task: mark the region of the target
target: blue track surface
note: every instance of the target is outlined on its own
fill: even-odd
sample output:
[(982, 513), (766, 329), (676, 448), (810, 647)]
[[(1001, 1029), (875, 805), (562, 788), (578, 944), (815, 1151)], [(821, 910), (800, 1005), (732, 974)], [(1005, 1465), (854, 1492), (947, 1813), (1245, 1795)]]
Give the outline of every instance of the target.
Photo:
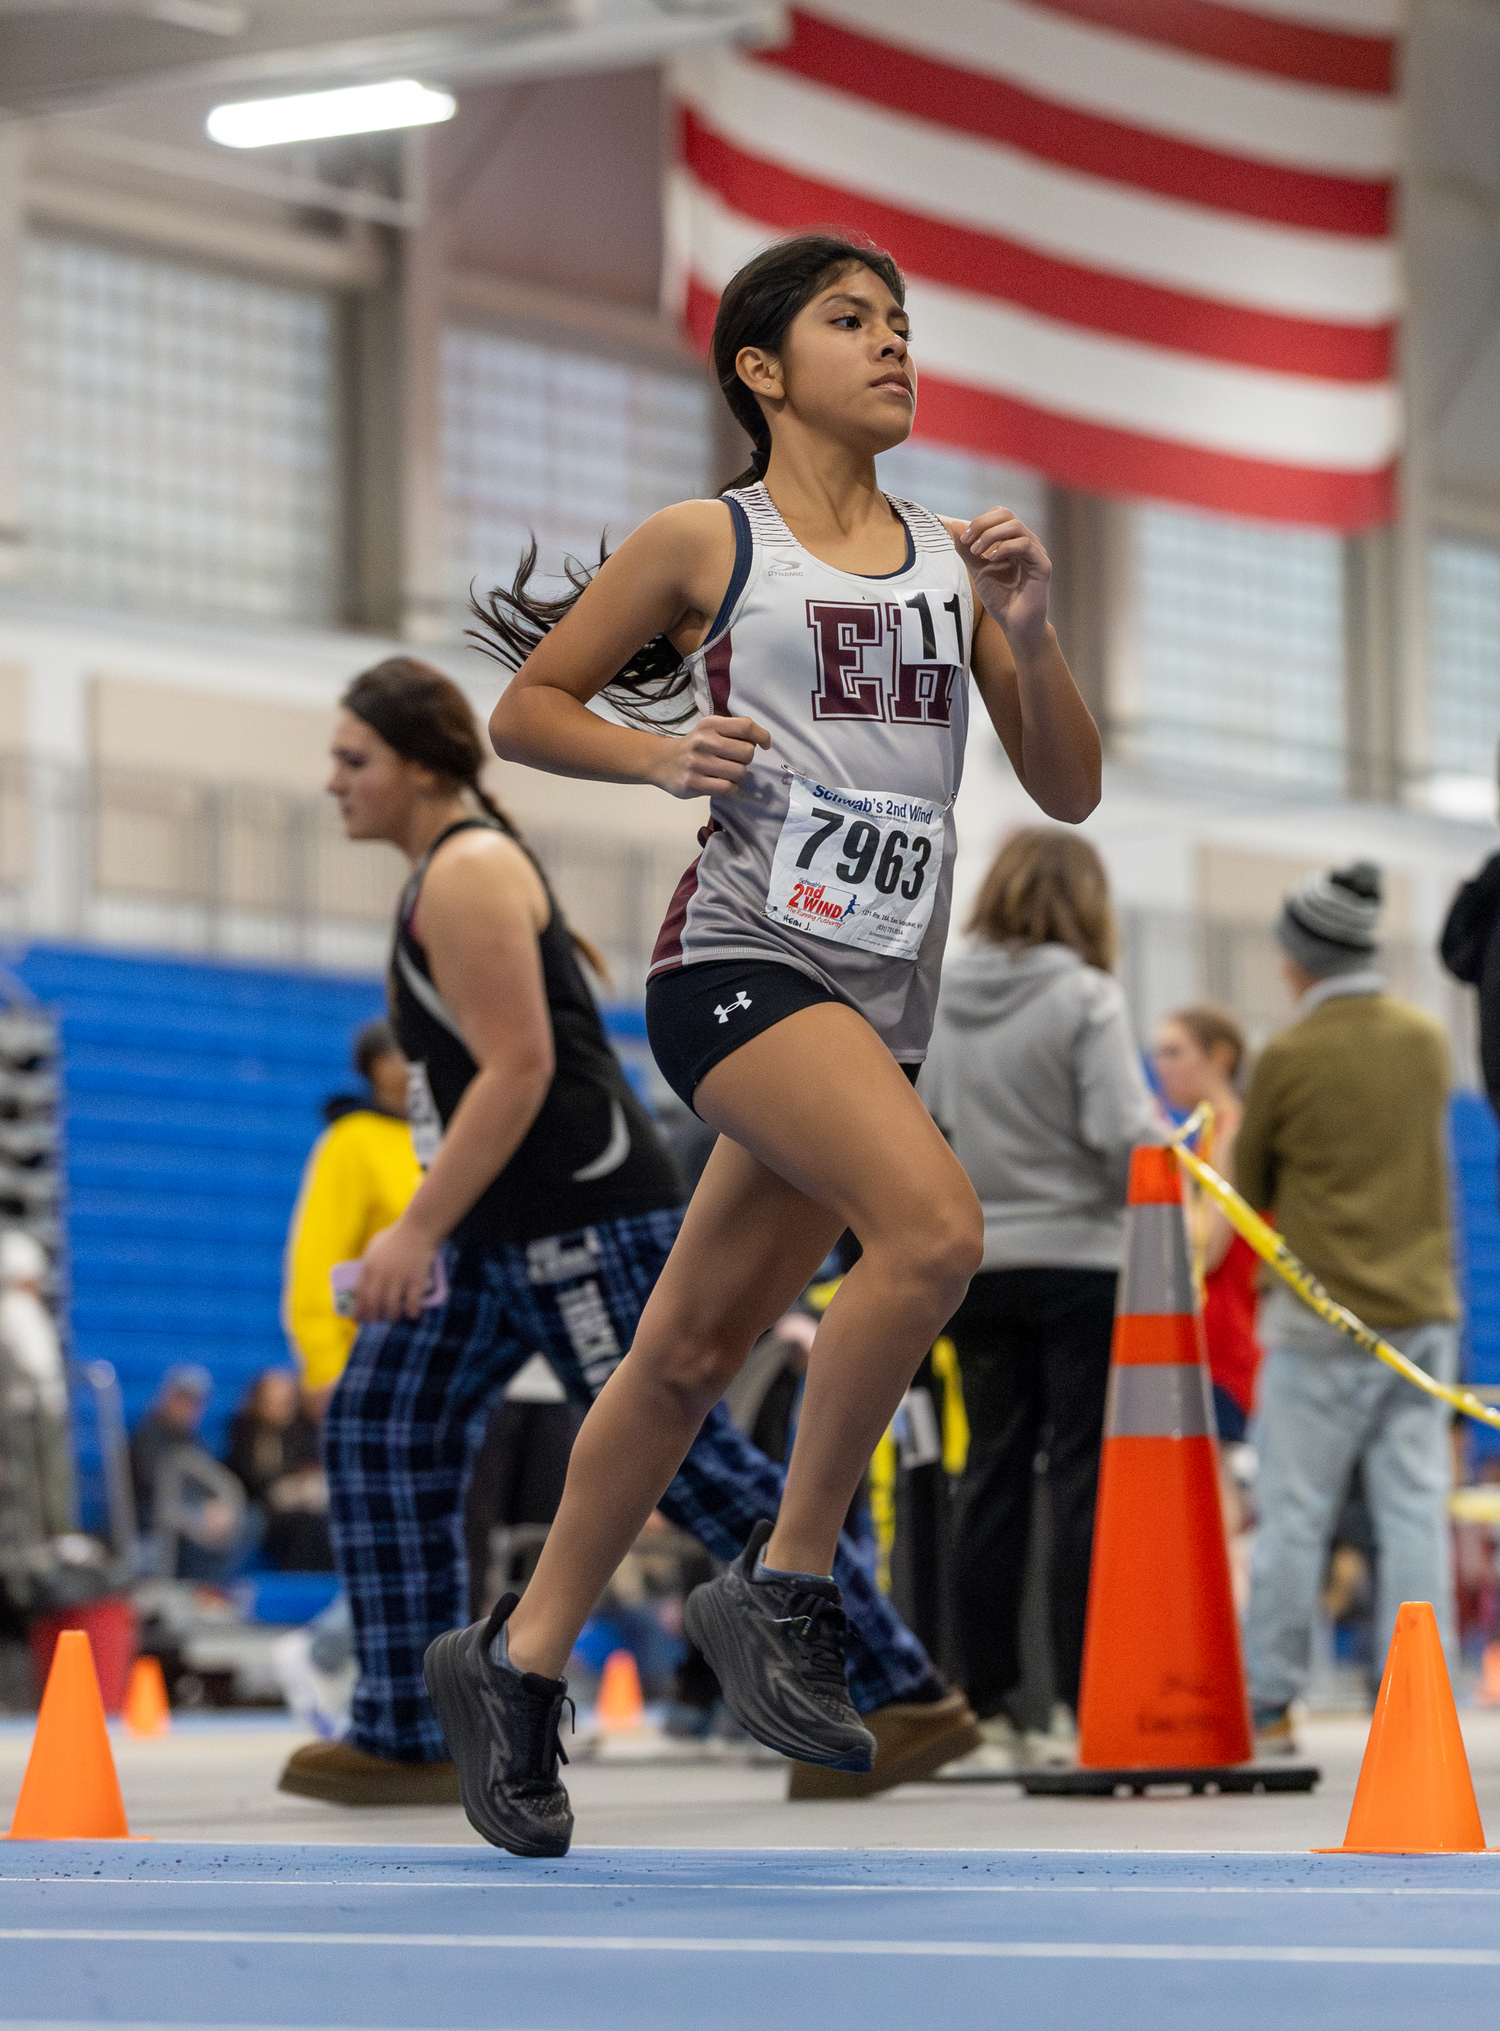
[(62, 1843), (0, 1847), (0, 2027), (47, 2026), (469, 2027), (508, 2031), (872, 2031), (872, 2027), (1108, 2026), (1110, 2031), (1318, 2027), (1318, 2031), (1405, 2031), (1422, 2024), (1492, 2024), (1500, 2013), (1500, 1856), (1400, 1859), (1256, 1855), (943, 1852), (579, 1850), (561, 1863), (523, 1863), (484, 1849)]

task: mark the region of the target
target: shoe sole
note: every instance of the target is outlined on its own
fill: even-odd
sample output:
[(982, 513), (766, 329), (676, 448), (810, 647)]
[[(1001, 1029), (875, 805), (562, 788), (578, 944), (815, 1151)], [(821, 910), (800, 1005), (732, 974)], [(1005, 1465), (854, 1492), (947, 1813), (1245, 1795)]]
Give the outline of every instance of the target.
[(453, 1654), (464, 1632), (451, 1632), (435, 1640), (426, 1651), (423, 1664), (424, 1682), (449, 1746), (453, 1751), (458, 1782), (459, 1800), (471, 1825), (492, 1845), (523, 1858), (541, 1859), (565, 1856), (571, 1844), (571, 1829), (559, 1840), (547, 1841), (517, 1834), (494, 1817), (487, 1800), (477, 1810), (467, 1793), (463, 1780), (464, 1758), (460, 1752), (473, 1733), (468, 1714), (466, 1694)]
[(950, 1728), (887, 1763), (879, 1762), (865, 1774), (853, 1773), (797, 1761), (789, 1774), (788, 1801), (868, 1797), (902, 1784), (923, 1781), (944, 1765), (972, 1752), (985, 1741), (975, 1719), (959, 1720)]
[(716, 1654), (721, 1644), (726, 1653), (734, 1654), (733, 1615), (721, 1601), (717, 1582), (698, 1587), (685, 1602), (683, 1621), (685, 1633), (716, 1671), (726, 1706), (747, 1732), (763, 1745), (795, 1761), (856, 1774), (870, 1773), (874, 1758), (873, 1737), (868, 1751), (832, 1750), (808, 1738), (787, 1733), (784, 1716), (758, 1697), (753, 1705), (747, 1705), (738, 1688), (731, 1694), (729, 1676)]
[(462, 1803), (456, 1770), (449, 1766), (440, 1773), (409, 1783), (380, 1777), (367, 1781), (352, 1777), (322, 1779), (291, 1770), (284, 1771), (278, 1782), (279, 1791), (351, 1808), (456, 1806)]

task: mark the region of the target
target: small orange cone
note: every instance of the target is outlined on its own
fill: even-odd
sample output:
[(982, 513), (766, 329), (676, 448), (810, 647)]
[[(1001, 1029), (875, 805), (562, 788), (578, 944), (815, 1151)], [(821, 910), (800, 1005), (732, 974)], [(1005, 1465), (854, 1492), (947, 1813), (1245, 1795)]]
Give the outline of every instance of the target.
[(1253, 1747), (1222, 1511), (1213, 1409), (1192, 1277), (1178, 1163), (1169, 1148), (1137, 1147), (1129, 1174), (1126, 1246), (1114, 1332), (1095, 1522), (1079, 1710), (1079, 1764), (1083, 1770), (1215, 1769), (1246, 1762)]
[(645, 1723), (645, 1707), (636, 1659), (629, 1650), (621, 1648), (609, 1654), (605, 1661), (596, 1704), (596, 1723), (601, 1732), (622, 1732), (639, 1728)]
[(134, 1737), (162, 1737), (170, 1731), (170, 1708), (163, 1671), (158, 1657), (142, 1655), (137, 1658), (132, 1666), (123, 1709), (123, 1718), (127, 1733)]
[(88, 1635), (66, 1630), (59, 1634), (39, 1711), (33, 1743), (10, 1831), (10, 1839), (126, 1839), (129, 1831), (108, 1736), (103, 1705)]
[(1500, 1705), (1500, 1641), (1492, 1641), (1485, 1646), (1481, 1658), (1481, 1679), (1475, 1695), (1477, 1704), (1488, 1707)]
[(1314, 1853), (1447, 1853), (1483, 1851), (1485, 1839), (1434, 1613), (1429, 1602), (1406, 1602), (1399, 1607), (1343, 1846)]

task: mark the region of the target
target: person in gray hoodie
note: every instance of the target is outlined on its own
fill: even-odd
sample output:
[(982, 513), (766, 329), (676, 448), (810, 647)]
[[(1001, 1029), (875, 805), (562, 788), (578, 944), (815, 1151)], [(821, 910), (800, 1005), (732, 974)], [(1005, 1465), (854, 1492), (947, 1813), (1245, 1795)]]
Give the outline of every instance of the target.
[[(1092, 845), (1061, 828), (1035, 827), (1012, 834), (985, 878), (969, 926), (974, 948), (947, 964), (920, 1091), (974, 1184), (985, 1214), (984, 1262), (947, 1330), (957, 1349), (971, 1436), (961, 1483), (950, 1573), (961, 1676), (994, 1755), (1018, 1763), (1045, 1751), (1026, 1734), (1021, 1702), (1020, 1607), (1027, 1568), (1036, 1455), (1045, 1443), (1052, 1524), (1049, 1606), (1055, 1698), (1076, 1713), (1103, 1417), (1131, 1149), (1163, 1132), (1133, 1041), (1122, 991), (1111, 973), (1117, 941), (1105, 869)], [(1066, 1737), (1071, 1721), (1055, 1714), (1051, 1734)]]

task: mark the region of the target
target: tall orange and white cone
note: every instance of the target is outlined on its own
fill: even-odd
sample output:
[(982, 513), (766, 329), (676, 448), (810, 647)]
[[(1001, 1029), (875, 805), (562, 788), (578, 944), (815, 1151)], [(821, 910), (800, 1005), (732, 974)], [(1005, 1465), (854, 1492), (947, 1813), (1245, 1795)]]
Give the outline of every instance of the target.
[(1169, 1149), (1145, 1146), (1134, 1151), (1130, 1172), (1125, 1253), (1113, 1341), (1095, 1525), (1079, 1713), (1079, 1761), (1085, 1770), (1207, 1769), (1244, 1763), (1252, 1754), (1252, 1736), (1220, 1500), (1214, 1413), (1194, 1290), (1178, 1163)]

